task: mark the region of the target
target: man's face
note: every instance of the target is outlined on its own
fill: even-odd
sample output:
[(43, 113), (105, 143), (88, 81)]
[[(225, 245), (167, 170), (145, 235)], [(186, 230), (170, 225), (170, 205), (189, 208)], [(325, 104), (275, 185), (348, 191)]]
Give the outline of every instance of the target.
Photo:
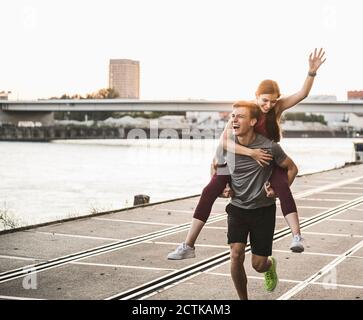
[(251, 119), (250, 112), (248, 108), (244, 107), (236, 107), (238, 108), (233, 108), (232, 115), (231, 113), (232, 120), (233, 134), (237, 136), (243, 136), (249, 132), (251, 130), (253, 130), (253, 126), (254, 126), (257, 120), (255, 119)]

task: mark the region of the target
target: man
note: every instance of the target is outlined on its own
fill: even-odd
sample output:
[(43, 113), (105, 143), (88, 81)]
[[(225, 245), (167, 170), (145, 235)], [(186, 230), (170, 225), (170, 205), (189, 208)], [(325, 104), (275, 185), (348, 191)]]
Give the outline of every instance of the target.
[[(245, 247), (249, 235), (252, 254), (252, 266), (258, 273), (264, 273), (265, 279), (265, 287), (267, 291), (273, 291), (277, 285), (278, 279), (276, 272), (276, 261), (271, 255), (276, 213), (275, 198), (266, 195), (273, 195), (273, 190), (266, 184), (272, 172), (272, 162), (267, 166), (263, 167), (250, 157), (236, 154), (232, 152), (227, 152), (226, 159), (231, 175), (231, 186), (234, 193), (230, 203), (225, 207), (228, 214), (228, 241), (231, 251), (231, 276), (240, 299), (248, 299), (247, 288), (247, 277), (244, 269)], [(257, 121), (259, 113), (259, 107), (254, 102), (240, 101), (233, 105), (232, 120), (233, 133), (235, 142), (249, 148), (257, 148), (267, 150), (273, 157), (275, 165), (286, 168), (287, 172), (290, 186), (297, 174), (297, 167), (293, 162), (284, 152), (278, 144), (254, 132), (254, 126)]]

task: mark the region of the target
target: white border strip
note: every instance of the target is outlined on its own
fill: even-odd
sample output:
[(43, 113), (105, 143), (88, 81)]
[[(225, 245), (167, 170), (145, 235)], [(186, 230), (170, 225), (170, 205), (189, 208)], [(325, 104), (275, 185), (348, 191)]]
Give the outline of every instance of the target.
[(45, 299), (38, 298), (24, 297), (8, 296), (0, 295), (0, 299), (9, 300), (47, 300)]
[(164, 271), (175, 271), (178, 269), (168, 268), (163, 268), (151, 267), (147, 267), (128, 265), (109, 264), (99, 263), (95, 263), (81, 262), (73, 261), (75, 262), (70, 262), (70, 264), (77, 265), (95, 266), (104, 267), (120, 268), (129, 269), (140, 269), (145, 270)]
[(194, 211), (190, 210), (186, 210), (172, 209), (167, 209), (162, 208), (158, 209), (158, 211), (169, 212), (179, 213), (183, 213), (194, 214)]
[[(318, 235), (329, 236), (345, 237), (354, 238), (363, 238), (363, 235), (347, 234), (343, 233), (339, 234), (331, 233), (315, 232), (309, 231), (303, 231), (304, 234)], [(314, 224), (310, 225), (313, 226), (313, 225)]]
[(336, 287), (334, 286), (339, 287), (349, 288), (358, 289), (363, 289), (363, 286), (350, 285), (340, 284), (335, 284), (319, 282), (314, 282), (310, 284), (316, 285), (329, 286)]
[(352, 186), (354, 187), (341, 187), (338, 189), (344, 189), (344, 190), (348, 189), (357, 190), (362, 190), (362, 187), (356, 187)]
[(36, 231), (31, 231), (25, 230), (24, 232), (34, 233), (41, 234), (57, 236), (68, 237), (79, 238), (84, 239), (101, 240), (106, 241), (104, 240), (110, 241), (114, 241), (119, 242), (117, 241), (122, 241), (123, 239), (108, 238), (102, 237), (88, 236), (72, 234), (58, 233), (54, 232)]
[(104, 218), (92, 218), (90, 219), (103, 221), (120, 222), (131, 223), (138, 224), (153, 225), (170, 226), (175, 226), (179, 224), (162, 223), (150, 222), (146, 221), (132, 220), (114, 219)]
[[(231, 276), (230, 274), (215, 272), (203, 272), (206, 274), (218, 276), (230, 277)], [(299, 283), (303, 282), (301, 281), (297, 280), (283, 279), (278, 278), (279, 282)], [(251, 279), (264, 280), (264, 277), (258, 276), (247, 276), (248, 279)]]
[(298, 205), (298, 209), (321, 209), (326, 210), (331, 209), (331, 207), (327, 207), (315, 206), (304, 206)]
[(0, 255), (0, 258), (7, 259), (17, 260), (30, 261), (46, 261), (46, 259), (32, 258), (24, 257), (14, 256), (4, 255)]
[(361, 223), (363, 223), (363, 220), (357, 220), (341, 219), (335, 219), (331, 218), (333, 219), (327, 219), (327, 221), (331, 221), (346, 222)]
[(346, 202), (350, 200), (354, 200), (352, 199), (337, 199), (321, 198), (304, 198), (299, 200), (314, 201), (318, 201), (335, 202)]
[(350, 192), (331, 192), (325, 191), (323, 192), (319, 192), (322, 194), (337, 195), (360, 195), (363, 193), (359, 192), (354, 192), (356, 193)]
[[(229, 249), (231, 248), (227, 245), (220, 245), (202, 244), (195, 244), (195, 247), (199, 247), (214, 248)], [(146, 241), (145, 243), (151, 243), (163, 245), (172, 245), (176, 246), (180, 244), (181, 243), (171, 242), (155, 241), (149, 240), (149, 242)]]
[[(321, 253), (319, 252), (309, 252), (305, 251), (300, 253), (302, 255), (311, 255), (322, 256), (337, 257), (340, 255), (338, 254)], [(275, 252), (284, 253), (292, 254), (290, 255), (294, 256), (297, 254), (295, 253), (294, 253), (290, 250), (286, 250), (274, 249), (271, 251)]]

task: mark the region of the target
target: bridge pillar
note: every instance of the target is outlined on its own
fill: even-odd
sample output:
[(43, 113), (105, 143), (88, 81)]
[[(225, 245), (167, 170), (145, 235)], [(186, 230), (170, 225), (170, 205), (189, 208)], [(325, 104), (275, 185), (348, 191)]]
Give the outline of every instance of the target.
[(24, 112), (20, 111), (6, 111), (0, 110), (0, 123), (5, 124), (12, 124), (18, 126), (20, 122), (34, 122), (34, 124), (39, 123), (43, 126), (53, 126), (54, 124), (54, 113), (52, 112), (42, 112), (44, 111), (36, 112), (32, 112), (28, 111)]

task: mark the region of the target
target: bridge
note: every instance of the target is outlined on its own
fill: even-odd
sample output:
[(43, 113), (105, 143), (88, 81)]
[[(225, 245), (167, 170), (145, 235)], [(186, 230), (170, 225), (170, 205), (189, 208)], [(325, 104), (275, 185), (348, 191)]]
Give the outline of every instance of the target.
[[(8, 100), (0, 101), (0, 122), (8, 122), (16, 124), (20, 121), (32, 121), (40, 122), (44, 125), (51, 125), (54, 119), (53, 112), (60, 111), (70, 112), (75, 111), (95, 112), (100, 111), (118, 111), (122, 112), (133, 111), (154, 111), (185, 112), (189, 111), (208, 112), (229, 112), (234, 101), (183, 100), (147, 100), (125, 99), (90, 99), (74, 100), (70, 99), (68, 100), (48, 100), (26, 101), (10, 101)], [(300, 112), (311, 113), (363, 113), (363, 101), (303, 101), (293, 108), (288, 110), (289, 113), (296, 113)]]

